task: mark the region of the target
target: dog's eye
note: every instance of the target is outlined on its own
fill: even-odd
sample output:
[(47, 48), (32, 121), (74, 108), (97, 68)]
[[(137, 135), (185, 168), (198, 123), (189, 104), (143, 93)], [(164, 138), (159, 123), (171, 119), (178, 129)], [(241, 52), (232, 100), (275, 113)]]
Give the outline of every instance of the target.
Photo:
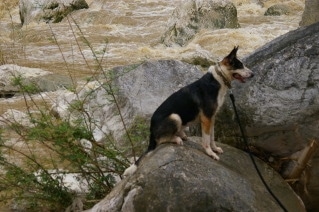
[(232, 61), (231, 67), (232, 66), (233, 69), (231, 70), (243, 69), (244, 67), (243, 63), (236, 58)]

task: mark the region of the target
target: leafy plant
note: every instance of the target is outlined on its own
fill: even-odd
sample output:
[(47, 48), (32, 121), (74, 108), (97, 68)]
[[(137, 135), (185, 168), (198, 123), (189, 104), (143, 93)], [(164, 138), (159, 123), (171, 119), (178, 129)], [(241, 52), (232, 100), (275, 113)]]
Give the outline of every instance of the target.
[[(51, 109), (52, 105), (43, 95), (39, 94), (39, 89), (34, 83), (26, 83), (22, 76), (14, 76), (12, 83), (22, 92), (26, 110), (27, 120), (22, 120), (17, 117), (8, 117), (4, 116), (0, 119), (2, 124), (0, 129), (0, 202), (8, 203), (24, 210), (62, 211), (80, 198), (84, 209), (88, 208), (105, 196), (120, 178), (124, 170), (129, 164), (128, 155), (135, 157), (136, 144), (140, 140), (144, 140), (146, 124), (144, 119), (138, 117), (131, 127), (127, 126), (122, 114), (117, 89), (112, 82), (116, 76), (109, 72), (104, 70), (102, 63), (108, 42), (102, 52), (97, 53), (74, 20), (72, 24), (68, 17), (69, 24), (84, 61), (92, 74), (91, 80), (97, 81), (99, 86), (87, 92), (80, 93), (73, 89), (75, 98), (69, 102), (68, 109), (69, 117), (61, 117), (53, 113)], [(103, 89), (109, 104), (116, 109), (114, 116), (118, 116), (123, 125), (126, 140), (129, 144), (129, 148), (121, 148), (117, 145), (118, 141), (114, 140), (113, 136), (105, 134), (104, 142), (97, 141), (93, 134), (95, 123), (91, 115), (91, 110), (86, 106), (96, 89)], [(94, 60), (94, 64), (89, 63), (82, 52), (82, 42), (91, 50)], [(51, 27), (53, 40), (59, 48), (67, 69), (69, 68), (55, 34)], [(81, 39), (77, 40), (76, 32), (80, 34)], [(72, 182), (65, 182), (72, 177)]]

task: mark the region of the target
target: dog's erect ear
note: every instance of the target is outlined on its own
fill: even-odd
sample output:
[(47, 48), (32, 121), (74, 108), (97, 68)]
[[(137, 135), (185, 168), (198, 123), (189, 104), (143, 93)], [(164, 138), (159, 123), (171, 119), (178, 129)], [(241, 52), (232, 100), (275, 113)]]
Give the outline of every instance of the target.
[(229, 55), (224, 58), (221, 63), (227, 66), (230, 66), (233, 62), (236, 57), (237, 52), (238, 50), (238, 46), (235, 46), (233, 50), (229, 53)]
[(235, 57), (236, 59), (236, 56), (239, 46), (235, 46), (234, 48), (226, 58), (228, 58), (231, 62)]

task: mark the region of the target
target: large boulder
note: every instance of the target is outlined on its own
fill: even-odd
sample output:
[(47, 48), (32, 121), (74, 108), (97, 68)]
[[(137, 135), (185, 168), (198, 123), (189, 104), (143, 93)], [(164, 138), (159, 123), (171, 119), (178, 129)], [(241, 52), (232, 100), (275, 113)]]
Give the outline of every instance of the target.
[(88, 8), (88, 5), (85, 0), (19, 0), (19, 10), (21, 22), (23, 24), (28, 24), (31, 22), (50, 22), (55, 23), (59, 22), (70, 13), (75, 10), (84, 9)]
[[(97, 77), (96, 80), (79, 86), (77, 90), (78, 93), (68, 92), (60, 96), (54, 104), (53, 109), (60, 117), (67, 119), (70, 117), (78, 118), (78, 114), (74, 111), (70, 114), (68, 110), (69, 106), (78, 101), (84, 101), (84, 108), (91, 119), (96, 120), (91, 126), (94, 132), (94, 136), (97, 141), (103, 141), (107, 135), (114, 135), (116, 139), (122, 137), (124, 130), (123, 120), (128, 128), (134, 121), (135, 117), (142, 117), (148, 119), (159, 105), (171, 94), (175, 91), (201, 77), (203, 74), (197, 67), (180, 61), (172, 60), (164, 60), (154, 61), (150, 60), (140, 64), (115, 68), (110, 72)], [(111, 76), (113, 80), (111, 87), (105, 86), (104, 82)], [(110, 95), (114, 91), (118, 106), (113, 104), (114, 102)], [(120, 108), (121, 115), (119, 115), (118, 108)]]
[[(305, 28), (301, 28), (286, 34), (274, 40), (262, 47), (243, 60), (247, 66), (255, 72), (255, 77), (250, 81), (245, 84), (234, 84), (233, 92), (237, 100), (238, 109), (245, 125), (247, 133), (252, 145), (260, 151), (266, 153), (266, 160), (273, 160), (273, 158), (291, 159), (296, 160), (296, 153), (308, 147), (310, 141), (319, 141), (319, 38), (319, 22)], [(319, 186), (318, 182), (319, 172), (319, 153), (318, 151), (313, 154), (312, 165), (308, 167), (307, 162), (301, 166), (303, 173), (295, 179), (288, 179), (297, 182), (292, 186), (302, 185), (299, 193), (307, 204), (309, 210), (319, 210)], [(238, 129), (236, 124), (231, 117), (232, 112), (231, 103), (227, 101), (224, 108), (224, 112), (219, 115), (222, 125), (219, 129), (220, 138), (225, 142), (233, 142), (235, 137), (240, 135), (232, 129)], [(282, 160), (278, 160), (278, 170), (285, 173), (285, 166), (279, 163)]]
[(190, 64), (174, 60), (161, 60), (157, 61), (148, 61), (136, 67), (128, 72), (126, 67), (119, 67), (114, 69), (117, 76), (115, 80), (115, 85), (120, 86), (119, 91), (119, 96), (125, 96), (130, 104), (130, 108), (134, 109), (136, 115), (142, 115), (151, 116), (157, 107), (170, 95), (174, 92), (200, 78), (204, 74), (197, 68)]
[(319, 21), (319, 1), (317, 0), (306, 0), (305, 3), (305, 8), (303, 13), (301, 23), (300, 21), (300, 26), (306, 26), (315, 23)]
[[(205, 154), (202, 148), (198, 143), (200, 138), (193, 137), (182, 146), (171, 144), (165, 144), (161, 145), (150, 154), (143, 159), (136, 173), (120, 182), (105, 199), (98, 203), (89, 211), (94, 212), (118, 212), (151, 211), (155, 212), (160, 211), (281, 211), (281, 209), (274, 199), (268, 192), (262, 183), (257, 174), (247, 153), (227, 145), (220, 144), (225, 152), (221, 157), (220, 161), (216, 161)], [(256, 158), (259, 169), (272, 190), (288, 211), (295, 212), (306, 211), (302, 202), (285, 181), (271, 168)]]
[(194, 37), (196, 33), (203, 29), (210, 29), (233, 28), (238, 28), (239, 26), (237, 15), (237, 10), (233, 3), (229, 0), (189, 0), (185, 2), (183, 1), (174, 11), (168, 22), (168, 28), (162, 37), (162, 41), (165, 45), (170, 46), (174, 44), (177, 44), (181, 46), (185, 45), (188, 41)]

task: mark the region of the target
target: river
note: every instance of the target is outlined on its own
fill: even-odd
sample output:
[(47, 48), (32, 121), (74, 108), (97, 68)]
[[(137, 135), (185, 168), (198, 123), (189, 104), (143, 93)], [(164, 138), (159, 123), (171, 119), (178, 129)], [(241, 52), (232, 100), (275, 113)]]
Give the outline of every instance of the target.
[[(236, 45), (240, 45), (239, 57), (244, 57), (271, 40), (287, 32), (298, 28), (304, 6), (304, 0), (232, 0), (237, 8), (240, 28), (236, 29), (202, 30), (185, 47), (167, 47), (160, 43), (160, 39), (167, 28), (167, 23), (175, 7), (182, 3), (183, 0), (86, 0), (91, 8), (74, 12), (71, 16), (56, 24), (34, 23), (21, 27), (18, 6), (0, 11), (1, 16), (0, 27), (0, 58), (3, 63), (12, 63), (22, 66), (39, 68), (59, 74), (70, 76), (75, 79), (85, 79), (95, 73), (96, 64), (94, 54), (100, 61), (104, 69), (108, 69), (117, 66), (137, 63), (149, 59), (181, 59), (181, 55), (200, 50), (207, 50), (215, 59), (220, 59), (224, 56)], [(290, 15), (274, 16), (263, 16), (268, 6), (288, 1), (291, 9)], [(0, 113), (5, 112), (9, 107), (23, 108), (24, 99), (12, 99), (10, 100), (0, 100)], [(259, 2), (264, 2), (262, 6)]]
[[(183, 1), (179, 0), (113, 0), (101, 1), (87, 0), (90, 6), (88, 10), (77, 11), (71, 15), (80, 28), (83, 34), (91, 44), (95, 52), (100, 56), (105, 52), (103, 56), (105, 68), (134, 63), (147, 59), (171, 58), (178, 59), (180, 54), (186, 51), (195, 51), (199, 48), (209, 51), (212, 55), (221, 58), (235, 45), (240, 45), (239, 55), (243, 57), (269, 41), (287, 32), (297, 28), (302, 14), (304, 0), (290, 0), (293, 10), (291, 14), (280, 16), (264, 16), (267, 7), (275, 3), (283, 2), (283, 0), (273, 0), (265, 1), (264, 7), (256, 3), (258, 0), (233, 0), (238, 10), (238, 16), (241, 27), (237, 29), (203, 30), (185, 47), (166, 47), (158, 42), (166, 29), (166, 24), (175, 7)], [(62, 60), (66, 60), (73, 75), (81, 77), (90, 74), (80, 53), (75, 38), (80, 42), (85, 57), (89, 60), (93, 59), (91, 50), (80, 40), (80, 36), (72, 19), (66, 20), (58, 24), (32, 23), (20, 29), (17, 26), (20, 21), (17, 7), (11, 11), (12, 19), (8, 14), (1, 19), (0, 48), (8, 63), (41, 68), (52, 72), (65, 74), (67, 70)], [(61, 49), (55, 44), (54, 39), (56, 39)]]

